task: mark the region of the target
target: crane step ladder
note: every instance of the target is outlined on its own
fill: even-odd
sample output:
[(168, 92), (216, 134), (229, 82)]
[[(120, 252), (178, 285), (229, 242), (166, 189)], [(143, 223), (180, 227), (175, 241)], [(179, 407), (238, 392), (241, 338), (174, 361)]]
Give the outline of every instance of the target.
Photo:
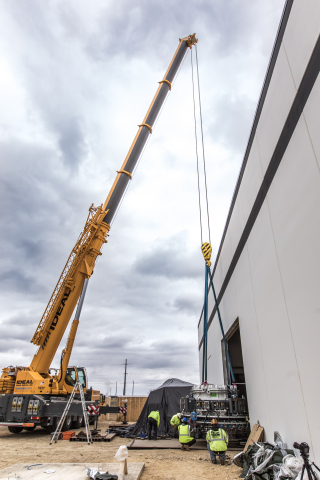
[(56, 443), (59, 437), (65, 420), (68, 414), (71, 405), (75, 395), (79, 390), (80, 395), (85, 425), (86, 431), (87, 440), (88, 444), (92, 443), (92, 438), (89, 426), (88, 414), (85, 402), (84, 394), (82, 385), (79, 381), (75, 385), (73, 390), (69, 398), (61, 418), (55, 431), (52, 435), (51, 441), (50, 442), (50, 446), (54, 442)]

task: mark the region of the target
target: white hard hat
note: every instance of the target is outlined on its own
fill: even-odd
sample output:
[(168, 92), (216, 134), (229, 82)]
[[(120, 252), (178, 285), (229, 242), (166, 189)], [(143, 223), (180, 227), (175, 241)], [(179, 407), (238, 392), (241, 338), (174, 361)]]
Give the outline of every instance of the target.
[(183, 416), (181, 413), (178, 413), (177, 416), (180, 420)]

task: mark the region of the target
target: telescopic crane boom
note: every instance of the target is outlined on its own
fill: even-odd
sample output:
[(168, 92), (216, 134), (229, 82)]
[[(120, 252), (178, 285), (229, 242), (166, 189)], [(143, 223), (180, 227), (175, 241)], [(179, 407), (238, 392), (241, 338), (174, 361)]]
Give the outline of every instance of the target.
[[(96, 259), (100, 255), (103, 244), (107, 242), (107, 236), (110, 229), (110, 225), (134, 171), (141, 153), (152, 130), (154, 124), (188, 48), (192, 47), (197, 41), (195, 33), (180, 40), (176, 51), (163, 78), (159, 83), (158, 89), (142, 122), (126, 157), (117, 175), (104, 205), (96, 208), (92, 205), (83, 231), (80, 235), (72, 251), (31, 341), (39, 347), (29, 367), (9, 367), (3, 370), (3, 374), (0, 380), (0, 394), (62, 394), (71, 393), (72, 389), (65, 381), (66, 372), (78, 324), (87, 282), (94, 270)], [(81, 300), (78, 306), (76, 317), (72, 325), (66, 347), (63, 352), (60, 371), (60, 375), (51, 376), (48, 371), (80, 296)]]

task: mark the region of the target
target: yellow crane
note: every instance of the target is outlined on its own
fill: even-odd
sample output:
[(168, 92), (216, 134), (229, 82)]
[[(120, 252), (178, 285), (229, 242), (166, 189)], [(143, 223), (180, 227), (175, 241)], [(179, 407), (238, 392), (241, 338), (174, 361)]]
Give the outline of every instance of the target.
[[(19, 433), (23, 428), (32, 429), (38, 424), (52, 430), (55, 426), (57, 418), (61, 417), (66, 401), (66, 396), (70, 395), (77, 380), (81, 382), (88, 401), (99, 399), (99, 392), (93, 392), (88, 389), (85, 367), (68, 367), (88, 282), (93, 272), (97, 258), (101, 253), (102, 245), (106, 243), (110, 225), (120, 203), (148, 137), (152, 132), (153, 126), (187, 50), (197, 43), (197, 35), (193, 34), (179, 40), (179, 44), (146, 114), (142, 122), (126, 157), (117, 175), (104, 204), (99, 207), (91, 206), (84, 228), (71, 252), (47, 306), (31, 341), (39, 347), (29, 367), (17, 366), (4, 368), (0, 381), (0, 415), (0, 425), (7, 425), (12, 433)], [(60, 368), (58, 374), (51, 374), (50, 369), (54, 357), (76, 306), (77, 306), (75, 317), (72, 323), (66, 346), (62, 353)], [(81, 405), (74, 403), (65, 428), (70, 428), (72, 420), (81, 424)]]

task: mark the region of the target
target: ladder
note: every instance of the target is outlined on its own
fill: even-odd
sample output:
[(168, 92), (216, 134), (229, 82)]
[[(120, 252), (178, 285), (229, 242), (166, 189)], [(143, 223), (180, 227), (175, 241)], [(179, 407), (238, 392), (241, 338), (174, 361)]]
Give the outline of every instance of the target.
[(61, 418), (55, 431), (52, 435), (51, 441), (50, 442), (50, 446), (54, 442), (56, 443), (59, 437), (63, 425), (68, 413), (76, 392), (79, 391), (80, 395), (83, 413), (85, 424), (87, 440), (88, 444), (92, 443), (92, 438), (91, 433), (89, 427), (89, 423), (87, 410), (85, 402), (84, 394), (82, 385), (80, 382), (76, 382), (72, 392), (68, 400), (65, 408)]

